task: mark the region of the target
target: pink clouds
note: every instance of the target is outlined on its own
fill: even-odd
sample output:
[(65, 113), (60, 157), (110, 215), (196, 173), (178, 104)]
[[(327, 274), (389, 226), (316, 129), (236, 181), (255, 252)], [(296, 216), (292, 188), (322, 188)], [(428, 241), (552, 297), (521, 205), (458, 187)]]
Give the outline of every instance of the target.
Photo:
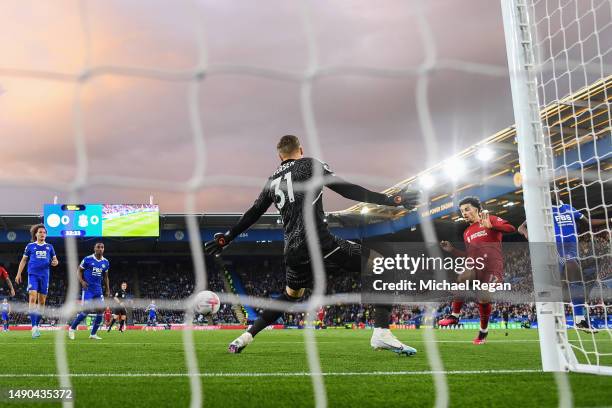
[[(302, 73), (308, 65), (308, 44), (302, 28), (301, 8), (290, 2), (259, 3), (201, 1), (199, 15), (192, 9), (174, 3), (143, 1), (128, 4), (119, 1), (87, 2), (92, 65), (126, 65), (172, 70), (189, 70), (199, 62), (196, 23), (201, 22), (208, 64), (247, 64)], [(74, 178), (77, 166), (73, 133), (73, 83), (16, 78), (2, 73), (5, 68), (18, 68), (79, 73), (85, 60), (84, 41), (76, 2), (66, 1), (63, 6), (26, 9), (22, 2), (4, 3), (2, 13), (15, 18), (1, 29), (0, 48), (7, 47), (0, 63), (0, 83), (7, 92), (0, 95), (0, 153), (3, 163), (0, 182), (43, 177), (67, 182)], [(82, 88), (81, 107), (89, 176), (134, 177), (173, 183), (189, 180), (197, 159), (189, 115), (189, 84), (110, 75), (92, 77)], [(340, 174), (377, 176), (398, 181), (427, 166), (415, 102), (416, 78), (388, 79), (344, 75), (318, 78), (313, 85), (314, 112), (324, 159)], [(308, 153), (314, 151), (304, 131), (299, 83), (237, 75), (210, 75), (199, 84), (200, 118), (205, 140), (205, 175), (230, 175), (264, 180), (278, 163), (274, 148), (279, 136), (290, 132), (301, 137)], [(383, 68), (413, 68), (423, 61), (424, 51), (416, 20), (414, 2), (317, 2), (312, 3), (312, 24), (319, 65), (359, 65)], [(513, 122), (507, 78), (492, 78), (443, 70), (430, 74), (430, 104), (442, 159)], [(461, 58), (505, 66), (505, 51), (498, 2), (482, 1), (469, 5), (479, 12), (470, 12), (462, 1), (427, 2), (426, 15), (433, 29), (439, 58)], [(151, 193), (166, 212), (181, 212), (184, 205), (184, 195), (158, 190), (90, 186), (83, 191), (83, 201), (146, 202)], [(260, 187), (209, 187), (197, 196), (202, 211), (218, 212), (242, 211), (251, 204)], [(49, 191), (33, 189), (22, 195), (17, 189), (1, 188), (4, 193), (0, 212), (38, 212), (42, 203), (49, 200)], [(338, 210), (351, 204), (328, 193), (325, 208)], [(43, 22), (45, 14), (52, 20), (63, 24)]]

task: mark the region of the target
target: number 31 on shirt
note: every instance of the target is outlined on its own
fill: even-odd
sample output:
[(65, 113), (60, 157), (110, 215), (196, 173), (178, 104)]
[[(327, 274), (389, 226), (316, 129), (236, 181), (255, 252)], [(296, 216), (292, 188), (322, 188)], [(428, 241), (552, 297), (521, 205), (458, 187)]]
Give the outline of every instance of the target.
[(295, 201), (291, 175), (291, 171), (282, 176), (274, 179), (271, 183), (271, 187), (274, 187), (274, 192), (276, 197), (275, 204), (278, 210), (282, 209), (286, 202), (285, 191), (280, 187), (281, 181), (283, 178), (286, 180), (287, 188), (287, 192), (288, 198), (291, 203)]

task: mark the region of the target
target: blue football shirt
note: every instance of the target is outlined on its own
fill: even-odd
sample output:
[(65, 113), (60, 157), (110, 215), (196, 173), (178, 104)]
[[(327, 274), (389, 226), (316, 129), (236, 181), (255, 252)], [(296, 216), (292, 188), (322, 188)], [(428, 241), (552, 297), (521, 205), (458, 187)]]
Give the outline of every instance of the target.
[(84, 269), (83, 278), (88, 285), (88, 292), (102, 292), (102, 282), (110, 267), (109, 261), (105, 258), (97, 259), (93, 254), (84, 258), (81, 262), (80, 267)]
[(33, 242), (26, 245), (23, 256), (29, 257), (28, 258), (27, 270), (29, 275), (34, 275), (49, 276), (49, 269), (52, 258), (56, 256), (55, 250), (51, 244), (45, 243), (39, 245), (37, 242)]
[(553, 205), (552, 208), (553, 217), (554, 221), (555, 235), (557, 243), (576, 243), (578, 240), (576, 221), (582, 219), (584, 215), (568, 204), (562, 204), (557, 206)]

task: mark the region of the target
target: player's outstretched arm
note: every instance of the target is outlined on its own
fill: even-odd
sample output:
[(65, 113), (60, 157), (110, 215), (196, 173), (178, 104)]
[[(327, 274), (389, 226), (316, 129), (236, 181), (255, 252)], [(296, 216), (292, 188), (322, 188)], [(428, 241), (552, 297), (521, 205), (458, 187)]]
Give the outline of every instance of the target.
[(405, 190), (393, 195), (389, 195), (372, 191), (358, 185), (349, 182), (335, 175), (328, 175), (331, 182), (327, 184), (328, 188), (346, 198), (356, 201), (380, 205), (393, 206), (402, 206), (406, 208), (413, 208), (418, 202), (419, 192)]
[(456, 248), (448, 241), (440, 241), (440, 246), (444, 251), (449, 253), (457, 257), (466, 257), (467, 253)]
[(10, 292), (10, 296), (13, 297), (15, 296), (15, 290), (12, 283), (10, 279), (11, 278), (7, 276), (5, 280)]
[(51, 260), (50, 265), (53, 267), (57, 266), (59, 263), (57, 256), (53, 246), (50, 246), (50, 250)]
[(81, 266), (79, 266), (77, 272), (78, 279), (83, 289), (87, 289), (88, 285), (86, 281), (84, 280), (83, 276), (84, 268)]
[(518, 233), (522, 235), (528, 240), (528, 233), (527, 224), (525, 220), (518, 228)]
[(27, 264), (28, 260), (28, 256), (24, 255), (21, 260), (19, 264), (17, 274), (15, 279), (17, 284), (20, 284), (22, 280), (21, 276), (23, 271)]
[(109, 275), (109, 271), (108, 269), (105, 275), (105, 294), (107, 298), (110, 298), (110, 292), (111, 294), (110, 287)]
[(243, 215), (239, 220), (236, 225), (226, 232), (215, 234), (213, 240), (207, 241), (204, 246), (205, 253), (209, 255), (218, 255), (226, 246), (230, 244), (233, 239), (245, 231), (259, 219), (266, 211), (272, 203), (272, 199), (269, 193), (269, 184), (268, 182), (254, 203)]
[(589, 218), (584, 216), (579, 219), (585, 224), (589, 224), (593, 227), (605, 225), (609, 222), (612, 224), (612, 217), (610, 220), (602, 219), (591, 219), (589, 223)]
[(503, 233), (511, 233), (516, 232), (516, 228), (506, 220), (494, 215), (488, 215), (488, 211), (484, 216), (487, 217), (490, 224), (490, 228), (499, 231)]

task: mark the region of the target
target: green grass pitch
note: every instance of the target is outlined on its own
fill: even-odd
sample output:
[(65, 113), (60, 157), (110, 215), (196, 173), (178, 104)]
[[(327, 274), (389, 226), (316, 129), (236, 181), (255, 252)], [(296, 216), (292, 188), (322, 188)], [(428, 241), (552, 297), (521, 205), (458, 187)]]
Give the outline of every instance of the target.
[[(137, 406), (143, 407), (188, 406), (190, 393), (181, 331), (108, 333), (101, 331), (102, 341), (88, 340), (86, 331), (78, 331), (76, 341), (66, 339), (76, 406), (88, 407)], [(302, 330), (263, 331), (241, 355), (231, 355), (226, 352), (227, 344), (240, 333), (239, 331), (200, 331), (194, 332), (204, 397), (204, 407), (313, 407), (313, 395), (310, 381)], [(449, 386), (451, 406), (542, 407), (553, 407), (558, 405), (555, 382), (552, 374), (540, 372), (539, 344), (536, 330), (511, 331), (507, 338), (500, 330), (490, 332), (490, 342), (483, 346), (472, 346), (473, 331), (436, 331)], [(414, 330), (402, 330), (394, 332), (401, 340), (417, 348), (420, 352), (414, 357), (400, 357), (390, 352), (370, 350), (368, 330), (329, 330), (316, 331), (316, 336), (329, 404), (333, 407), (347, 406), (370, 407), (391, 406), (430, 407), (434, 401), (435, 392), (421, 332)], [(0, 346), (3, 352), (0, 388), (51, 388), (59, 386), (54, 359), (54, 332), (43, 332), (39, 339), (31, 340), (29, 332), (14, 332), (0, 334)], [(612, 404), (612, 381), (609, 377), (571, 373), (569, 377), (576, 407), (603, 407)], [(46, 403), (39, 406), (59, 406), (59, 403)], [(11, 406), (4, 401), (0, 405)]]
[(148, 237), (159, 236), (159, 212), (141, 212), (139, 213), (134, 213), (112, 219), (105, 219), (103, 222), (103, 236), (128, 237), (144, 236)]

